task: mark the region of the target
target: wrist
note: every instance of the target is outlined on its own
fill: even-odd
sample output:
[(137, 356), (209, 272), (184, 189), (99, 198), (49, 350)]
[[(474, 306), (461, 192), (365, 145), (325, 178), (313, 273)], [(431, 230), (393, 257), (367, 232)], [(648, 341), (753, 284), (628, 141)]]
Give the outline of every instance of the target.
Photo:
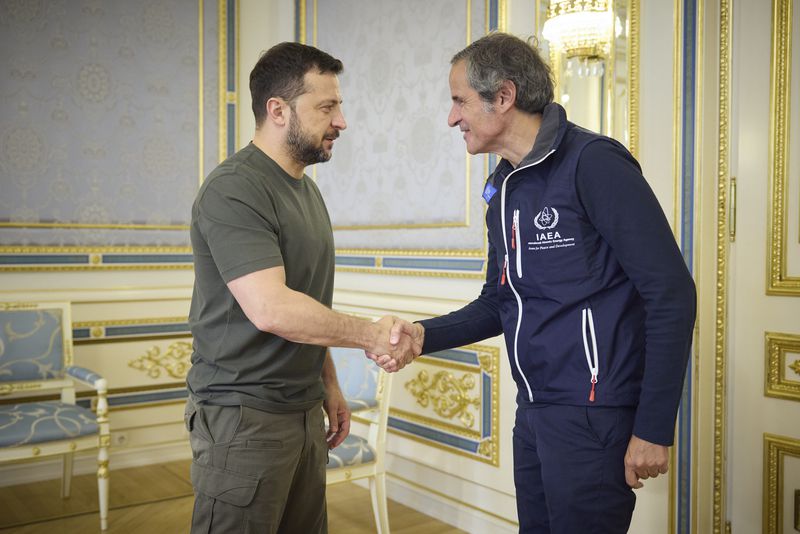
[(414, 322), (413, 324), (417, 332), (416, 339), (420, 346), (420, 350), (424, 349), (425, 335), (425, 327), (419, 322)]

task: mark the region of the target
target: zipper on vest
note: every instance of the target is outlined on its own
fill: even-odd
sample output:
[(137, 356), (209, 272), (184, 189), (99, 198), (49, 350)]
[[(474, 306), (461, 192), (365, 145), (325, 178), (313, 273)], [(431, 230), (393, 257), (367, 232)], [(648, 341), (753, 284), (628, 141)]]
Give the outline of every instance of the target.
[(517, 211), (515, 210), (512, 221), (512, 225), (511, 246), (512, 250), (516, 250), (516, 231), (517, 215)]
[[(593, 317), (591, 308), (584, 308), (582, 311), (582, 333), (583, 341), (587, 362), (591, 376), (591, 386), (589, 396), (589, 402), (595, 402), (595, 386), (598, 380), (599, 366), (599, 359)], [(590, 336), (591, 342), (591, 351), (588, 341)], [(588, 329), (589, 337), (587, 337), (587, 325)]]
[(501, 285), (505, 285), (506, 279), (506, 274), (508, 262), (508, 257), (507, 254), (504, 258), (504, 262), (502, 270), (501, 279)]
[[(508, 280), (510, 288), (515, 297), (518, 308), (518, 314), (513, 343), (513, 355), (517, 370), (527, 390), (529, 403), (534, 401), (531, 387), (521, 368), (519, 359), (518, 344), (519, 331), (521, 326), (523, 309), (521, 297), (514, 286), (512, 281), (512, 277), (509, 276)], [(504, 180), (502, 185), (501, 196), (501, 219), (503, 242), (505, 250), (505, 260), (503, 278), (508, 267), (508, 247), (506, 221), (505, 212), (506, 188), (508, 180), (513, 174), (520, 170), (537, 165), (556, 151), (552, 149), (540, 159), (523, 167), (519, 167), (508, 174)]]
[(522, 278), (522, 244), (519, 215), (521, 211), (518, 209), (513, 212), (512, 233), (512, 248), (514, 248), (515, 243), (519, 243), (519, 250), (516, 251), (516, 270), (518, 278)]

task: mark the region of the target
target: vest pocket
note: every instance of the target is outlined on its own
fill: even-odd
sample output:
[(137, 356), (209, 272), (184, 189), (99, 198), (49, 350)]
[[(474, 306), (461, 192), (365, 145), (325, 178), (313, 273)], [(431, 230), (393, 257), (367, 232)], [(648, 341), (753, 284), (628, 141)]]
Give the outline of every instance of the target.
[(594, 322), (593, 315), (591, 307), (587, 306), (581, 310), (581, 329), (585, 354), (590, 374), (590, 388), (588, 400), (591, 402), (595, 402), (595, 386), (598, 380), (599, 368), (599, 359)]
[(512, 249), (515, 249), (516, 263), (516, 272), (518, 278), (522, 278), (522, 253), (525, 248), (525, 244), (522, 238), (520, 219), (520, 209), (515, 209), (513, 213), (512, 228)]

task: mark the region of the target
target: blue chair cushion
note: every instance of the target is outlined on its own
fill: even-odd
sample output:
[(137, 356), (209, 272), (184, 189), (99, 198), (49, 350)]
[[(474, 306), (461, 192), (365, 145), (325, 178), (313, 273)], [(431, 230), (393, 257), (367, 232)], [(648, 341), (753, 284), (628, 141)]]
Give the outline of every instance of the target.
[(75, 405), (53, 401), (51, 402), (34, 402), (0, 406), (0, 447), (9, 447), (64, 440), (97, 433), (98, 427), (95, 414), (91, 410)]
[(341, 389), (352, 412), (376, 407), (378, 403), (376, 398), (379, 367), (366, 357), (363, 350), (348, 348), (331, 348), (330, 353), (336, 367)]
[(375, 452), (365, 439), (356, 435), (350, 434), (346, 438), (339, 446), (329, 451), (329, 458), (327, 468), (334, 468), (354, 466), (370, 463), (375, 461)]

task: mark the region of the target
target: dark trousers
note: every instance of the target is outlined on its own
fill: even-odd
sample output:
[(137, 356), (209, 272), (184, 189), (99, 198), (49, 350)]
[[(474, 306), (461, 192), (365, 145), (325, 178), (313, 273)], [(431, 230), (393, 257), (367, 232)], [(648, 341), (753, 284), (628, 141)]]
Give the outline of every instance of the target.
[(193, 454), (191, 476), (195, 494), (195, 502), (192, 519), (192, 534), (252, 533), (267, 534), (327, 534), (326, 479), (327, 446), (321, 404), (305, 412), (271, 413), (243, 406), (218, 406), (194, 403), (190, 398), (187, 404), (185, 418)]
[(624, 457), (632, 432), (634, 408), (622, 407), (595, 407), (535, 404), (518, 407), (513, 437), (514, 471), (520, 532), (524, 534), (624, 534), (629, 527), (635, 503), (635, 494), (625, 481), (624, 470)]

